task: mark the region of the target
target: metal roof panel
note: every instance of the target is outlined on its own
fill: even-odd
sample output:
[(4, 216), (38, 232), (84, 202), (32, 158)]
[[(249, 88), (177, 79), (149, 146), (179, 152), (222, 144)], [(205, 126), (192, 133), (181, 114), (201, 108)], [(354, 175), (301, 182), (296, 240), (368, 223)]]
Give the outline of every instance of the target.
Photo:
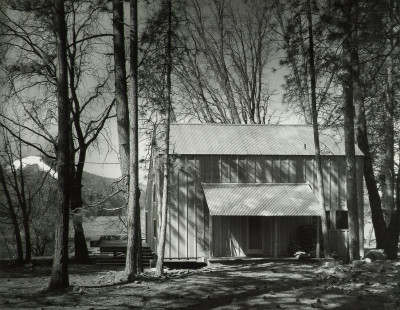
[(209, 211), (211, 216), (321, 216), (321, 209), (317, 199), (308, 184), (291, 184), (241, 183), (203, 183), (203, 188)]
[[(179, 154), (220, 155), (315, 155), (314, 150), (313, 130), (312, 126), (300, 125), (252, 125), (230, 124), (208, 124), (171, 124), (171, 134), (170, 138), (171, 152)], [(320, 131), (320, 139), (321, 153), (324, 155), (344, 155), (344, 136), (342, 128), (327, 128)], [(361, 151), (356, 146), (356, 155), (363, 155)]]

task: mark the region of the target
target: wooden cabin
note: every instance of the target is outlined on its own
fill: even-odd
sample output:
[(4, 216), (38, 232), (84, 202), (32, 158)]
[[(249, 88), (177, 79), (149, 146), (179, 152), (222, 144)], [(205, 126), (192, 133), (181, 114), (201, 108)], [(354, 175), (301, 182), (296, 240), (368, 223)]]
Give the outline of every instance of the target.
[[(300, 230), (305, 227), (314, 227), (316, 244), (319, 245), (319, 223), (321, 209), (318, 203), (316, 169), (312, 126), (298, 125), (243, 125), (221, 124), (172, 124), (170, 135), (170, 153), (173, 159), (169, 184), (169, 202), (165, 256), (166, 261), (203, 261), (216, 257), (288, 257), (293, 255), (290, 250), (299, 242)], [(348, 248), (345, 166), (343, 129), (331, 128), (320, 132), (325, 199), (332, 249), (340, 256), (345, 256)], [(153, 152), (150, 165), (145, 212), (145, 227), (146, 243), (156, 252), (160, 226), (160, 205), (162, 194), (162, 155)], [(357, 182), (360, 225), (360, 245), (363, 250), (363, 154), (356, 146)]]

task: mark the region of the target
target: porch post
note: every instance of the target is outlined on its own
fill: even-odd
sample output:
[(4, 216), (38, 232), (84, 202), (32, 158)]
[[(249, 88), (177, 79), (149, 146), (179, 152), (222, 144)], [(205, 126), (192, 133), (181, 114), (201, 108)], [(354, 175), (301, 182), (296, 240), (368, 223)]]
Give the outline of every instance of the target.
[(321, 217), (317, 216), (316, 234), (316, 258), (319, 259), (320, 257), (320, 218)]
[(212, 240), (213, 230), (213, 226), (212, 221), (213, 223), (213, 218), (210, 213), (209, 222), (209, 258), (212, 258), (214, 256), (213, 253), (213, 244)]

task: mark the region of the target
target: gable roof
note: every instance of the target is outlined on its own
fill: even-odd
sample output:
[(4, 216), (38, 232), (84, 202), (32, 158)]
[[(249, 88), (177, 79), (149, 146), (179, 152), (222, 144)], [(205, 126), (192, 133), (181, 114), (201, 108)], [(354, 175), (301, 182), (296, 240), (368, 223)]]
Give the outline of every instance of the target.
[[(218, 155), (315, 155), (313, 134), (313, 130), (312, 126), (306, 125), (253, 125), (231, 124), (208, 124), (171, 124), (170, 137), (170, 147), (171, 153), (179, 154)], [(344, 138), (343, 129), (339, 127), (334, 127), (321, 130), (320, 135), (321, 155), (345, 155)], [(363, 154), (356, 145), (356, 155), (362, 156)]]

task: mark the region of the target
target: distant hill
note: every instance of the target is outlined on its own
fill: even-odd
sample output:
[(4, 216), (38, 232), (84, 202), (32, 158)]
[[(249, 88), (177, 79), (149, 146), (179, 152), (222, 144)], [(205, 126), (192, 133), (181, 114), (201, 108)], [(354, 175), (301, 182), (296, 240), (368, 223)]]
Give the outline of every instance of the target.
[[(87, 217), (88, 216), (105, 216), (122, 215), (125, 210), (120, 207), (123, 207), (125, 203), (123, 192), (121, 191), (111, 197), (110, 196), (119, 190), (122, 185), (119, 179), (105, 177), (84, 171), (83, 176), (82, 185), (83, 199)], [(42, 180), (46, 177), (56, 182), (57, 175), (55, 172), (56, 169), (54, 163), (39, 156), (30, 156), (23, 158), (22, 165), (29, 184), (35, 186), (40, 183), (38, 180)], [(146, 187), (144, 184), (140, 184), (140, 189), (142, 190), (141, 201), (141, 207), (144, 208)], [(17, 168), (21, 167), (20, 166), (19, 160), (13, 164)], [(90, 206), (97, 205), (94, 207)]]

